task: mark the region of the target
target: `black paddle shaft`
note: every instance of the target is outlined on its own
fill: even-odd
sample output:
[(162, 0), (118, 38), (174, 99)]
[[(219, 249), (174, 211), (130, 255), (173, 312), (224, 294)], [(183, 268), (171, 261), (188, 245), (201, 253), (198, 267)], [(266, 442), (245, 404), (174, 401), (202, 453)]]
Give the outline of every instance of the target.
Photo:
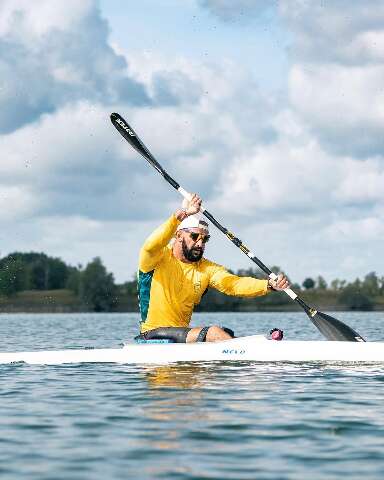
[[(111, 113), (111, 120), (114, 126), (133, 148), (145, 158), (164, 178), (172, 187), (179, 191), (181, 187), (179, 183), (174, 180), (161, 166), (142, 142), (135, 132), (121, 116), (117, 113)], [(202, 214), (223, 233), (239, 248), (246, 254), (250, 252), (240, 239), (234, 236), (228, 229), (223, 226), (215, 219), (211, 213), (204, 209), (203, 208)], [(253, 255), (251, 259), (269, 276), (272, 272), (263, 262)]]
[[(365, 341), (357, 332), (342, 322), (309, 306), (294, 292), (290, 289), (285, 289), (285, 293), (302, 307), (312, 322), (328, 340), (351, 341)], [(112, 113), (110, 116), (111, 121), (114, 126), (130, 145), (152, 165), (163, 177), (168, 183), (186, 198), (190, 199), (190, 194), (179, 185), (163, 168), (153, 156), (129, 124), (117, 113)], [(201, 211), (207, 219), (219, 229), (235, 245), (266, 273), (270, 278), (275, 279), (276, 275), (260, 260), (254, 255), (244, 243), (226, 228), (219, 223), (203, 206)]]

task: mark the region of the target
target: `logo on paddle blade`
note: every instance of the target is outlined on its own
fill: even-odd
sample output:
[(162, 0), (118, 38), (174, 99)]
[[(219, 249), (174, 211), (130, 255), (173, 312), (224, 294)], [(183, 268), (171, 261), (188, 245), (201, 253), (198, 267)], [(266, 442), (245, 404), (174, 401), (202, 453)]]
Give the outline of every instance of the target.
[(124, 122), (124, 121), (119, 118), (117, 120), (116, 118), (116, 123), (122, 127), (130, 136), (135, 136), (135, 134)]

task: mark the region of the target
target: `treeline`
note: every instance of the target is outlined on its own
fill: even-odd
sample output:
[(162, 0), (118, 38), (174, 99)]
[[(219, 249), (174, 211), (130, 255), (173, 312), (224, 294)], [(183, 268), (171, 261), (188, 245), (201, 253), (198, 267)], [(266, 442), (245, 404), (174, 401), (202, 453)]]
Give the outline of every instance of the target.
[(80, 265), (75, 267), (65, 264), (61, 259), (50, 257), (43, 253), (24, 253), (16, 252), (6, 256), (0, 260), (0, 294), (9, 297), (15, 296), (20, 292), (27, 290), (48, 291), (64, 289), (68, 289), (73, 292), (85, 309), (96, 311), (110, 311), (116, 306), (118, 289), (115, 284), (113, 274), (108, 273), (100, 258), (96, 257), (84, 268)]
[(384, 289), (384, 276), (379, 277), (375, 272), (369, 272), (361, 281), (359, 278), (349, 283), (345, 280), (334, 279), (329, 286), (321, 276), (317, 277), (317, 281), (310, 278), (305, 279), (302, 286), (308, 291), (315, 290), (322, 292), (329, 292), (335, 294), (337, 299), (338, 304), (344, 305), (351, 310), (371, 310), (376, 306), (383, 305)]
[[(291, 282), (291, 288), (295, 291), (306, 301), (318, 307), (324, 306), (330, 309), (365, 310), (384, 309), (384, 276), (379, 277), (375, 272), (369, 272), (362, 280), (357, 279), (349, 283), (345, 280), (335, 279), (328, 284), (321, 275), (314, 278), (308, 277), (300, 284)], [(229, 297), (210, 288), (197, 310), (202, 311), (243, 311), (266, 310), (290, 310), (294, 304), (286, 294), (272, 294), (265, 296), (247, 299), (235, 297)], [(247, 276), (264, 279), (265, 275), (258, 269), (250, 268), (237, 270), (236, 274), (240, 276)], [(280, 267), (275, 266), (270, 269), (276, 273), (281, 271)]]
[[(137, 311), (137, 290), (136, 279), (120, 285), (115, 284), (113, 274), (108, 272), (98, 256), (84, 267), (82, 265), (72, 266), (68, 265), (59, 258), (50, 257), (43, 253), (27, 253), (15, 252), (0, 259), (0, 295), (9, 302), (24, 298), (21, 292), (48, 292), (58, 307), (60, 303), (59, 291), (69, 292), (76, 303), (71, 307), (87, 311)], [(327, 284), (323, 277), (307, 278), (300, 284), (293, 284), (292, 288), (306, 301), (318, 307), (326, 307), (330, 309), (368, 310), (375, 309), (384, 309), (384, 278), (371, 271), (362, 280), (358, 279), (352, 282), (337, 279)], [(248, 299), (226, 296), (210, 288), (196, 311), (243, 311), (266, 310), (289, 310), (295, 305), (286, 294), (274, 294)], [(237, 270), (236, 275), (258, 278), (266, 278), (258, 269)], [(276, 266), (271, 269), (277, 273), (281, 269)]]

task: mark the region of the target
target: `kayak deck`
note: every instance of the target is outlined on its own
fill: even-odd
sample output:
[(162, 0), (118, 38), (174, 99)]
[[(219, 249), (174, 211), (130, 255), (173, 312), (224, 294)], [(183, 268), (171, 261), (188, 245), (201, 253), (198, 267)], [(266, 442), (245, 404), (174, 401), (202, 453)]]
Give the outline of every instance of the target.
[(178, 343), (152, 344), (127, 344), (121, 348), (45, 351), (0, 353), (0, 364), (6, 364), (24, 362), (28, 364), (55, 365), (77, 363), (109, 363), (132, 364), (162, 364), (178, 362), (225, 361), (285, 362), (331, 362), (384, 363), (384, 342), (351, 342), (329, 341), (292, 341), (288, 340), (278, 341), (270, 340), (260, 335), (253, 335), (231, 339), (214, 343), (198, 343), (182, 344)]

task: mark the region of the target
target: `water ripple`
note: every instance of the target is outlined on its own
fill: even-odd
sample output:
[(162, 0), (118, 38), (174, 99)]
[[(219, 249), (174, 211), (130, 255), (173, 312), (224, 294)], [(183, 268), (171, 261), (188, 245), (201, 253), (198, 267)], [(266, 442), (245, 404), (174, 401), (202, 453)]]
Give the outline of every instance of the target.
[[(106, 365), (34, 366), (22, 364), (0, 366), (0, 475), (9, 480), (68, 480), (102, 480), (106, 478), (239, 480), (244, 479), (334, 479), (348, 476), (348, 480), (383, 478), (384, 398), (383, 388), (384, 368), (378, 365), (284, 364), (203, 362), (156, 367), (152, 366)], [(2, 315), (0, 325), (4, 350), (32, 350), (81, 346), (112, 347), (136, 332), (137, 315)], [(241, 314), (224, 320), (242, 334), (256, 324), (266, 331), (270, 323), (278, 324), (289, 334), (315, 339), (317, 334), (306, 319), (292, 314)], [(355, 328), (377, 335), (380, 330), (381, 315), (374, 313), (355, 316)], [(214, 323), (221, 323), (211, 313), (208, 319)]]

